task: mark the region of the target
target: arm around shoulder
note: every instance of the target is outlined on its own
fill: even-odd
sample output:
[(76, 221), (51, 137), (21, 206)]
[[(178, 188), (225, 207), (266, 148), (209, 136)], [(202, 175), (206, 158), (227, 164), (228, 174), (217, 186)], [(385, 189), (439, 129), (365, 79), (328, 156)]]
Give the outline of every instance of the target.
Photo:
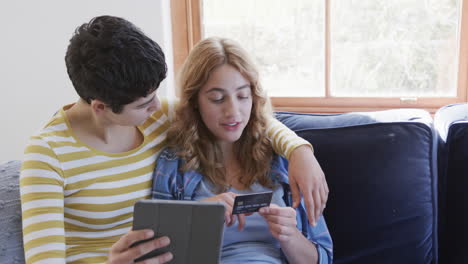
[(297, 134), (282, 123), (273, 117), (268, 119), (267, 129), (266, 130), (268, 136), (272, 142), (272, 146), (275, 152), (282, 156), (287, 158), (289, 160), (292, 153), (295, 149), (301, 146), (306, 145), (313, 149), (311, 144), (307, 141), (300, 137), (296, 135)]

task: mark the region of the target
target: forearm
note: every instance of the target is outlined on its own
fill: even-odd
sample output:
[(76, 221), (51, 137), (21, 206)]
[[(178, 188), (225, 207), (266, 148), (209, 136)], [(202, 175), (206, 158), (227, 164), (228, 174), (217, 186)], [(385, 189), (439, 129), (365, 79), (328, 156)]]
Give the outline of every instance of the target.
[(34, 263), (38, 261), (53, 263), (65, 263), (65, 241), (64, 220), (63, 207), (60, 205), (63, 204), (63, 199), (58, 198), (61, 194), (56, 195), (54, 192), (56, 188), (52, 185), (33, 185), (29, 184), (28, 179), (23, 178), (21, 190), (23, 230), (23, 239), (26, 263)]
[(289, 263), (300, 264), (304, 263), (310, 264), (314, 264), (318, 263), (319, 256), (318, 255), (318, 251), (316, 245), (312, 243), (308, 240), (301, 234), (299, 230), (297, 230), (297, 234), (292, 238), (288, 241), (280, 242), (281, 248), (287, 258)]

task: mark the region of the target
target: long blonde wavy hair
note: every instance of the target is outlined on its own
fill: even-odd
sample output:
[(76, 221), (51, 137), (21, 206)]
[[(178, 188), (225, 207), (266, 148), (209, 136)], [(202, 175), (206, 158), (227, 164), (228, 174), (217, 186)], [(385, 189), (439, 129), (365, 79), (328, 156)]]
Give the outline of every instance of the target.
[(244, 49), (233, 40), (213, 37), (199, 42), (192, 50), (183, 65), (178, 77), (178, 86), (181, 92), (181, 101), (177, 110), (174, 122), (167, 135), (169, 145), (177, 150), (178, 155), (187, 162), (182, 170), (197, 170), (210, 180), (218, 189), (214, 191), (219, 193), (227, 190), (229, 186), (225, 178), (226, 171), (222, 164), (223, 158), (222, 153), (215, 137), (208, 129), (202, 119), (198, 107), (198, 94), (209, 78), (214, 69), (228, 63), (236, 69), (250, 82), (252, 98), (252, 108), (249, 121), (244, 130), (239, 140), (234, 143), (235, 156), (241, 166), (240, 183), (247, 187), (257, 182), (266, 187), (272, 186), (268, 175), (273, 154), (271, 143), (266, 134), (267, 120), (272, 117), (271, 104), (260, 83), (258, 70)]

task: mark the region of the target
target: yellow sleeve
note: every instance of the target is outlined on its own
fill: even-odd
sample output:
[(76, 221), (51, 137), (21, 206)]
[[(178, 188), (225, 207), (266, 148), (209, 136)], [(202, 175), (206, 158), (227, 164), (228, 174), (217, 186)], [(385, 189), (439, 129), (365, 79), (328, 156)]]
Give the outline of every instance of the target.
[(168, 118), (169, 122), (172, 123), (174, 119), (175, 115), (175, 112), (179, 104), (179, 100), (178, 98), (170, 99), (165, 97), (161, 97), (160, 100), (161, 104), (161, 108), (152, 115), (155, 116), (162, 114), (161, 113), (165, 114)]
[(43, 140), (39, 138), (32, 138), (30, 144), (26, 149), (20, 175), (20, 187), (22, 214), (23, 239), (26, 263), (30, 264), (38, 262), (43, 263), (66, 263), (66, 250), (64, 224), (64, 184), (59, 162), (49, 145)]
[(312, 145), (304, 139), (296, 135), (296, 133), (291, 130), (275, 118), (270, 118), (268, 121), (266, 132), (267, 130), (267, 135), (270, 139), (272, 143), (273, 148), (276, 153), (285, 157), (289, 160), (291, 154), (293, 150), (300, 146), (304, 145), (308, 145), (313, 149)]

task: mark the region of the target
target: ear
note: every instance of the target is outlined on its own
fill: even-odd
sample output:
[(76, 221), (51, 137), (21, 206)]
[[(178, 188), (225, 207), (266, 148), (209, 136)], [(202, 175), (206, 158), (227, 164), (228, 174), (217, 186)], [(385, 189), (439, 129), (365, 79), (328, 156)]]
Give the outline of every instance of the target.
[(104, 113), (104, 112), (107, 108), (107, 105), (103, 102), (97, 99), (93, 99), (91, 102), (91, 108), (94, 113), (98, 115)]

